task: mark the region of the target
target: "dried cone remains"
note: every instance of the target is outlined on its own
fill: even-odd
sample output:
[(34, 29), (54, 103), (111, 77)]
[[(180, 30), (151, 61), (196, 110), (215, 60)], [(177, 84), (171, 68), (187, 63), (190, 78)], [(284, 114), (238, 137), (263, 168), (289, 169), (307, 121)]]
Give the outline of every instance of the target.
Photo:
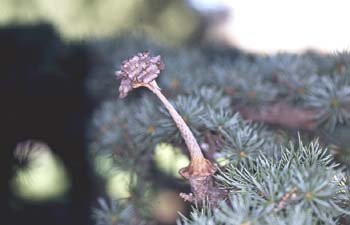
[(216, 204), (218, 200), (222, 199), (227, 193), (223, 190), (218, 188), (215, 184), (213, 176), (217, 169), (216, 165), (205, 158), (193, 134), (183, 119), (162, 93), (155, 80), (159, 76), (160, 71), (164, 69), (164, 64), (162, 61), (160, 56), (151, 57), (149, 52), (142, 52), (122, 62), (121, 70), (117, 71), (116, 74), (117, 78), (122, 80), (119, 88), (120, 98), (124, 98), (134, 88), (145, 87), (152, 91), (162, 102), (169, 112), (172, 117), (184, 140), (189, 151), (191, 159), (189, 166), (180, 169), (179, 173), (190, 182), (192, 193), (188, 194), (182, 193), (179, 195), (186, 201), (197, 202), (201, 202), (207, 199), (213, 204)]

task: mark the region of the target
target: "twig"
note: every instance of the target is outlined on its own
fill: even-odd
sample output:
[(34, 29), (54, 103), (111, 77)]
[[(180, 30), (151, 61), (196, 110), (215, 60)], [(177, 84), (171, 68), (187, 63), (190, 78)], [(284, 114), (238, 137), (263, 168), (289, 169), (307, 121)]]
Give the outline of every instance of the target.
[(181, 134), (181, 135), (184, 140), (190, 154), (191, 160), (190, 164), (187, 167), (180, 169), (179, 173), (184, 177), (189, 180), (191, 187), (193, 193), (188, 194), (182, 193), (180, 195), (185, 201), (198, 202), (202, 202), (207, 198), (214, 206), (218, 200), (223, 198), (227, 193), (223, 190), (218, 188), (215, 184), (213, 176), (217, 170), (217, 166), (204, 157), (199, 145), (193, 134), (183, 119), (162, 93), (155, 80), (164, 68), (164, 64), (161, 60), (160, 56), (152, 57), (151, 58), (149, 52), (139, 53), (135, 56), (122, 62), (121, 70), (116, 72), (117, 78), (122, 79), (119, 89), (120, 93), (120, 97), (124, 97), (134, 88), (145, 87), (152, 91), (161, 101), (169, 112)]
[(290, 128), (296, 128), (308, 130), (312, 130), (316, 128), (317, 124), (315, 117), (317, 113), (317, 109), (311, 109), (297, 108), (293, 106), (289, 105), (285, 103), (281, 102), (269, 105), (265, 105), (258, 107), (258, 109), (254, 108), (244, 107), (239, 108), (238, 110), (245, 119), (261, 122), (269, 123), (271, 124), (284, 126)]

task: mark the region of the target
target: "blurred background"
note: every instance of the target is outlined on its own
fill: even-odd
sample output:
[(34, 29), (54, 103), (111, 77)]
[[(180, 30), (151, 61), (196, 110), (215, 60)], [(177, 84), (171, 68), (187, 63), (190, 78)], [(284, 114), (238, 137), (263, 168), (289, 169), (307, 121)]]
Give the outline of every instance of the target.
[(349, 47), (350, 32), (346, 28), (350, 17), (347, 12), (349, 4), (346, 0), (322, 1), (311, 0), (306, 2), (299, 0), (281, 2), (277, 0), (269, 0), (261, 2), (253, 0), (246, 1), (236, 0), (166, 0), (162, 1), (152, 0), (144, 0), (116, 1), (110, 0), (102, 2), (93, 0), (58, 1), (36, 0), (1, 0), (0, 24), (4, 25), (14, 23), (36, 23), (40, 21), (47, 21), (55, 27), (66, 40), (79, 40), (89, 38), (101, 38), (114, 35), (118, 32), (140, 30), (164, 41), (168, 44), (179, 44), (189, 40), (198, 40), (198, 37), (204, 37), (212, 41), (215, 40), (247, 50), (256, 52), (297, 51), (312, 49), (323, 51), (338, 51)]
[[(16, 224), (89, 224), (88, 220), (71, 222), (69, 213), (80, 213), (89, 217), (88, 209), (70, 212), (70, 207), (81, 208), (70, 199), (94, 204), (98, 196), (111, 196), (117, 198), (125, 198), (130, 196), (129, 187), (131, 183), (135, 183), (129, 171), (114, 169), (110, 158), (103, 155), (89, 153), (85, 134), (89, 124), (88, 119), (101, 98), (92, 98), (84, 88), (89, 69), (96, 60), (89, 51), (84, 49), (87, 43), (103, 40), (110, 40), (125, 33), (132, 35), (142, 34), (163, 45), (178, 48), (188, 45), (216, 49), (229, 49), (254, 53), (270, 53), (284, 51), (299, 52), (311, 49), (323, 52), (348, 49), (350, 41), (350, 33), (347, 24), (350, 19), (348, 11), (350, 3), (341, 0), (327, 1), (286, 1), (268, 0), (264, 1), (240, 0), (64, 0), (57, 1), (42, 0), (0, 0), (1, 72), (2, 109), (4, 141), (0, 141), (1, 147), (2, 178), (0, 199), (2, 203), (0, 215), (1, 224), (7, 225)], [(178, 211), (185, 212), (186, 206), (175, 191), (166, 188), (156, 193), (156, 199), (151, 214), (162, 224), (174, 224)], [(154, 159), (160, 168), (176, 177), (178, 169), (188, 164), (188, 158), (171, 146), (164, 145), (155, 150)], [(52, 82), (46, 77), (51, 75), (56, 78)], [(51, 97), (56, 96), (54, 103)], [(93, 183), (94, 187), (86, 187)], [(72, 134), (66, 134), (68, 129)], [(27, 102), (34, 101), (33, 105)]]

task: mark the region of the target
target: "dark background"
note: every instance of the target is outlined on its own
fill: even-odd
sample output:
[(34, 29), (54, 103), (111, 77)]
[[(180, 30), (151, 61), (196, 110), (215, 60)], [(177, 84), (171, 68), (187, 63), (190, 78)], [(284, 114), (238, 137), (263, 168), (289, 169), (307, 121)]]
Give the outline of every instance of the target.
[[(136, 0), (103, 1), (93, 0), (58, 1), (37, 1), (5, 0), (0, 2), (0, 100), (1, 104), (0, 117), (0, 218), (1, 224), (8, 225), (72, 224), (76, 225), (91, 224), (91, 210), (98, 196), (126, 197), (128, 193), (127, 189), (128, 177), (124, 172), (105, 174), (98, 173), (108, 166), (108, 158), (89, 158), (87, 132), (93, 110), (101, 103), (93, 98), (86, 87), (88, 76), (94, 57), (89, 50), (90, 40), (103, 40), (125, 32), (132, 33), (137, 32), (145, 34), (166, 45), (179, 46), (184, 44), (199, 43), (206, 22), (183, 1), (155, 0), (144, 1)], [(175, 211), (185, 207), (180, 201), (170, 212), (170, 220), (174, 220)], [(160, 196), (172, 199), (177, 198), (177, 194), (165, 190)]]

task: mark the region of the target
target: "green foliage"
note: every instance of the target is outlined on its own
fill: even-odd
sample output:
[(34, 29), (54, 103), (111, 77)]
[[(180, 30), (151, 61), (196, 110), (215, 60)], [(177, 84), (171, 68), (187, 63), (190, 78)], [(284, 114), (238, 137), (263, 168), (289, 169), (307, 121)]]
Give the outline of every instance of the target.
[[(196, 137), (204, 153), (220, 165), (221, 169), (215, 178), (221, 187), (230, 190), (229, 197), (215, 208), (209, 205), (195, 207), (188, 217), (181, 216), (178, 224), (188, 225), (205, 224), (209, 225), (258, 224), (294, 225), (311, 224), (339, 224), (340, 219), (348, 214), (350, 208), (349, 179), (345, 172), (349, 162), (344, 160), (338, 165), (336, 159), (345, 159), (348, 147), (344, 146), (339, 147), (335, 158), (324, 146), (331, 143), (337, 145), (337, 140), (327, 140), (320, 136), (320, 144), (316, 141), (309, 143), (311, 139), (322, 134), (328, 136), (349, 123), (350, 89), (349, 51), (333, 55), (326, 55), (310, 52), (301, 55), (284, 53), (267, 56), (249, 56), (242, 54), (233, 61), (214, 56), (207, 58), (204, 51), (190, 48), (174, 50), (147, 42), (143, 44), (131, 38), (127, 41), (122, 37), (113, 41), (120, 44), (120, 51), (111, 51), (106, 43), (94, 42), (94, 50), (102, 50), (99, 54), (106, 63), (102, 65), (97, 65), (91, 77), (90, 87), (98, 98), (106, 101), (96, 113), (97, 118), (91, 131), (94, 141), (93, 150), (107, 149), (114, 154), (116, 165), (135, 170), (138, 177), (152, 177), (154, 171), (151, 166), (154, 149), (160, 143), (167, 143), (184, 150), (180, 135), (168, 113), (151, 94), (138, 90), (125, 100), (115, 101), (116, 85), (111, 85), (112, 72), (123, 59), (139, 51), (147, 48), (162, 55), (167, 69), (159, 76), (159, 85), (188, 124)], [(245, 120), (235, 111), (241, 107), (257, 108), (277, 102), (283, 102), (300, 109), (311, 109), (316, 112), (314, 116), (319, 133), (302, 131), (299, 138), (288, 130), (282, 131), (268, 125)], [(142, 199), (142, 188), (133, 192)], [(101, 127), (105, 128), (102, 133), (95, 134)], [(106, 94), (101, 97), (101, 92)]]
[(98, 198), (99, 207), (94, 209), (93, 212), (93, 217), (96, 222), (96, 225), (142, 225), (146, 223), (138, 220), (132, 205), (128, 203), (124, 200), (112, 200), (108, 202), (101, 198), (99, 200)]
[(346, 208), (341, 207), (345, 200), (349, 204), (348, 188), (344, 183), (340, 182), (344, 177), (344, 173), (334, 163), (332, 156), (324, 149), (320, 148), (317, 142), (313, 142), (305, 147), (300, 140), (297, 147), (291, 143), (289, 147), (282, 148), (280, 157), (268, 157), (261, 153), (257, 158), (248, 158), (241, 160), (238, 165), (232, 164), (226, 166), (225, 169), (218, 174), (217, 179), (226, 189), (231, 190), (228, 199), (220, 204), (218, 208), (195, 209), (192, 213), (189, 219), (183, 218), (183, 224), (187, 225), (204, 224), (228, 225), (251, 224), (335, 224), (340, 215), (349, 214)]
[(282, 216), (271, 212), (268, 216), (263, 216), (269, 213), (263, 206), (257, 204), (254, 199), (247, 194), (242, 195), (232, 194), (227, 201), (214, 210), (212, 211), (194, 208), (189, 218), (182, 218), (182, 221), (178, 220), (178, 225), (197, 225), (201, 224), (214, 225), (250, 225), (259, 224), (296, 225), (302, 225), (307, 224), (314, 225), (319, 224), (312, 218), (310, 211), (303, 211), (299, 205), (286, 211)]
[(349, 74), (345, 75), (340, 74), (336, 74), (332, 76), (324, 76), (319, 79), (317, 83), (313, 85), (309, 92), (305, 97), (306, 105), (320, 109), (317, 115), (317, 119), (319, 120), (319, 123), (324, 124), (326, 128), (330, 130), (334, 130), (337, 124), (349, 124), (350, 120), (350, 98), (349, 100), (350, 92), (350, 85)]

